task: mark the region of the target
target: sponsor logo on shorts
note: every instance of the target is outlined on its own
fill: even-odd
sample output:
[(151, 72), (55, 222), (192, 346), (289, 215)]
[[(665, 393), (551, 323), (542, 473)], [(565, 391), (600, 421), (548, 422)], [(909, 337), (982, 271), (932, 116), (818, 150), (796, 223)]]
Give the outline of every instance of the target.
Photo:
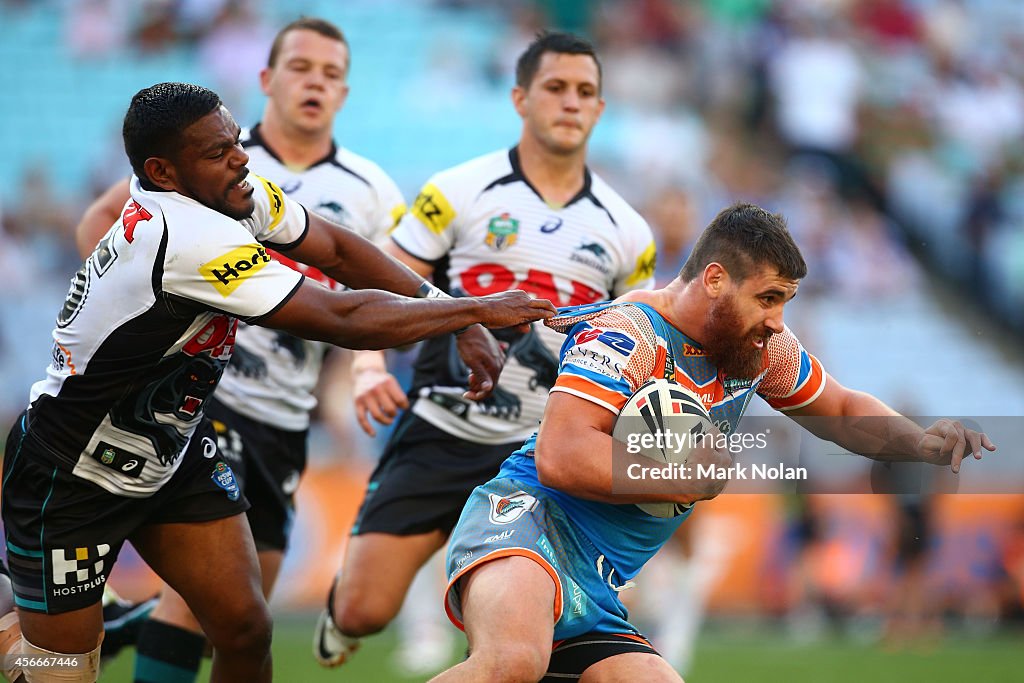
[(534, 509), (537, 503), (537, 499), (522, 490), (508, 496), (499, 496), (495, 494), (488, 494), (491, 506), (489, 512), (489, 520), (494, 524), (502, 525), (511, 523), (517, 520), (525, 513)]
[(471, 550), (467, 550), (460, 558), (456, 563), (456, 570), (461, 570), (466, 564), (473, 556), (473, 552)]
[(571, 607), (571, 614), (575, 617), (581, 617), (586, 613), (585, 605), (583, 601), (583, 592), (580, 586), (570, 578), (566, 577), (571, 589), (570, 601)]
[(204, 279), (208, 282), (225, 298), (229, 296), (248, 278), (266, 266), (272, 260), (264, 247), (256, 243), (252, 243), (232, 250), (200, 266), (198, 270)]
[(127, 453), (120, 447), (101, 440), (91, 455), (94, 459), (104, 466), (132, 477), (136, 478), (140, 476), (145, 466), (146, 459), (136, 454)]
[(240, 490), (232, 470), (227, 464), (222, 461), (218, 461), (214, 466), (211, 478), (217, 486), (225, 491), (230, 501), (237, 501), (240, 496)]
[(547, 558), (552, 564), (553, 566), (558, 567), (557, 559), (552, 546), (546, 536), (547, 535), (542, 535), (538, 540), (536, 544), (542, 551)]
[(509, 529), (497, 534), (491, 535), (484, 540), (484, 544), (493, 543), (511, 538), (514, 533), (515, 529)]
[(52, 585), (51, 590), (52, 596), (57, 597), (86, 592), (103, 584), (106, 579), (104, 572), (104, 558), (110, 551), (110, 544), (100, 544), (95, 546), (87, 546), (55, 549), (51, 550)]

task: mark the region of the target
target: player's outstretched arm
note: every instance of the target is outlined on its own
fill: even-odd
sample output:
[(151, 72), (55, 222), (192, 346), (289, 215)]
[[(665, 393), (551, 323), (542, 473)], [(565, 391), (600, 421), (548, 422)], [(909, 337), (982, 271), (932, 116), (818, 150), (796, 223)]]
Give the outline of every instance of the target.
[(131, 179), (125, 178), (110, 187), (88, 207), (76, 228), (76, 246), (83, 259), (91, 254), (102, 237), (118, 219), (123, 208), (130, 196), (129, 184)]
[[(639, 492), (636, 485), (615, 487), (632, 463), (649, 468), (654, 462), (640, 455), (631, 455), (623, 449), (618, 449), (613, 463), (613, 430), (616, 414), (594, 403), (565, 392), (551, 392), (546, 405), (535, 448), (535, 459), (538, 476), (542, 484), (580, 498), (612, 503), (672, 502), (686, 504), (716, 497), (728, 481), (691, 478), (687, 480), (652, 479), (644, 481)], [(709, 448), (692, 450), (688, 460), (695, 472), (698, 465), (726, 469), (733, 464), (729, 453)]]
[(354, 231), (329, 221), (308, 210), (309, 227), (307, 234), (297, 246), (285, 252), (289, 258), (314, 266), (336, 281), (354, 289), (379, 289), (407, 296), (414, 296), (425, 278), (409, 267)]
[(429, 337), (452, 332), (476, 323), (492, 328), (501, 328), (552, 317), (556, 310), (548, 300), (534, 299), (520, 289), (479, 297), (451, 298), (410, 298), (378, 290), (334, 292), (311, 282), (304, 282), (292, 298), (279, 310), (260, 320), (258, 324), (283, 330), (304, 338), (323, 341), (354, 349), (382, 349), (416, 342)]
[(850, 451), (876, 460), (889, 461), (920, 461), (950, 467), (954, 473), (958, 472), (964, 457), (971, 455), (980, 460), (984, 450), (993, 451), (997, 448), (985, 433), (965, 427), (959, 420), (940, 419), (925, 430), (872, 395), (844, 387), (829, 375), (822, 393), (814, 402), (800, 409), (787, 412), (789, 416), (820, 438), (832, 441)]

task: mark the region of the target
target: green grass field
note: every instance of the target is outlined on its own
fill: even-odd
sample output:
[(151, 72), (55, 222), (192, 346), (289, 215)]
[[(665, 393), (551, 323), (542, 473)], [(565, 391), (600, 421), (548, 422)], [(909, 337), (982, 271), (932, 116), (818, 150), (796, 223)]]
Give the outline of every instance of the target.
[[(769, 629), (752, 632), (750, 628), (731, 628), (726, 621), (711, 628), (701, 638), (693, 671), (687, 677), (687, 683), (733, 683), (751, 681), (762, 683), (865, 683), (959, 683), (963, 681), (982, 681), (986, 683), (1019, 683), (1024, 680), (1024, 640), (1019, 633), (1007, 633), (985, 638), (950, 637), (928, 646), (889, 651), (874, 645), (860, 645), (846, 640), (830, 639), (807, 645), (794, 644)], [(312, 660), (310, 639), (314, 616), (287, 616), (277, 617), (274, 641), (275, 681), (286, 683), (314, 683), (320, 681), (368, 683), (407, 683), (425, 679), (402, 677), (390, 664), (390, 655), (395, 640), (387, 633), (367, 641), (352, 663), (338, 670), (323, 670)], [(109, 683), (131, 682), (132, 651), (126, 650), (105, 668), (100, 680)], [(208, 680), (209, 662), (198, 680)], [(453, 651), (453, 662), (460, 654)]]

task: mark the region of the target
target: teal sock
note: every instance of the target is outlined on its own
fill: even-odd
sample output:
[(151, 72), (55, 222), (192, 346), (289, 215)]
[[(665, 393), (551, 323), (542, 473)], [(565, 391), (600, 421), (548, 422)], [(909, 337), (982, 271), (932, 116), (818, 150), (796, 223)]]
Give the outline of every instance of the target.
[(135, 683), (195, 683), (205, 646), (205, 637), (184, 629), (159, 621), (149, 619), (141, 627), (136, 646), (137, 650), (134, 677)]

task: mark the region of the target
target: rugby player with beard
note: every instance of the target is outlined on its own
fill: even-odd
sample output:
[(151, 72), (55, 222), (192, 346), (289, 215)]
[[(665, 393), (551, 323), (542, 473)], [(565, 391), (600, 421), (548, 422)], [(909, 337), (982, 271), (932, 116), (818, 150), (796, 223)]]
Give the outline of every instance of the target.
[[(782, 218), (751, 204), (737, 204), (722, 211), (703, 232), (678, 277), (662, 289), (631, 292), (613, 302), (566, 309), (545, 324), (567, 335), (561, 350), (558, 376), (547, 402), (539, 431), (505, 461), (497, 477), (474, 490), (452, 535), (448, 551), (449, 585), (444, 603), (450, 619), (467, 633), (470, 656), (434, 681), (612, 681), (679, 682), (681, 678), (630, 623), (619, 595), (694, 510), (694, 503), (715, 497), (727, 483), (723, 480), (647, 480), (642, 491), (623, 492), (612, 483), (643, 456), (611, 455), (614, 419), (632, 394), (652, 377), (672, 377), (697, 395), (722, 433), (733, 433), (753, 392), (815, 434), (848, 450), (879, 461), (909, 460), (949, 466), (956, 472), (965, 456), (996, 448), (986, 435), (944, 418), (924, 430), (871, 395), (846, 388), (830, 376), (783, 322), (783, 308), (794, 296), (808, 269)], [(691, 472), (730, 467), (729, 453), (712, 448), (717, 439), (689, 452)], [(653, 517), (634, 504), (668, 501), (687, 508), (674, 517)], [(808, 416), (851, 419), (802, 420)], [(665, 609), (687, 609), (687, 605), (667, 604)]]

